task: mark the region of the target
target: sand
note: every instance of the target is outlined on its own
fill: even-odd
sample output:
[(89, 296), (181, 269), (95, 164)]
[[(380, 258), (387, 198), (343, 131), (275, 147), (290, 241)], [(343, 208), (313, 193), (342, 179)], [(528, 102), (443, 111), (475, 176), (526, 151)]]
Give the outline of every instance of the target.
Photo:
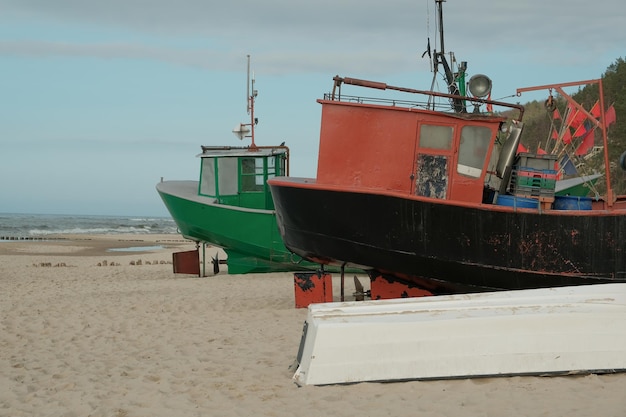
[[(626, 374), (544, 377), (521, 377), (355, 384), (318, 387), (313, 386), (297, 387), (291, 377), (307, 309), (295, 309), (292, 273), (229, 275), (225, 272), (201, 278), (173, 273), (170, 253), (194, 248), (193, 243), (167, 235), (140, 236), (67, 236), (51, 241), (0, 242), (0, 301), (2, 328), (0, 335), (0, 416), (119, 416), (490, 416), (626, 416)], [(109, 248), (126, 248), (134, 246), (154, 249), (140, 252), (108, 252)], [(339, 295), (338, 279), (333, 282), (335, 298)]]

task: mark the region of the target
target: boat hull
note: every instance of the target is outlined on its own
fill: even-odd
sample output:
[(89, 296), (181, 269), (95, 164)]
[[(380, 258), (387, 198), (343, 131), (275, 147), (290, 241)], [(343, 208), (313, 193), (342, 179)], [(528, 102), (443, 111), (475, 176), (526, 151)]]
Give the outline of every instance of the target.
[(255, 273), (317, 269), (319, 265), (306, 262), (286, 249), (279, 234), (274, 211), (270, 210), (249, 209), (215, 203), (214, 199), (198, 195), (198, 181), (168, 181), (157, 184), (157, 191), (178, 227), (179, 231), (184, 237), (199, 242), (205, 242), (223, 248), (228, 256), (227, 263), (229, 274)]
[(353, 383), (368, 381), (391, 381), (529, 375), (550, 375), (624, 372), (626, 368), (626, 331), (621, 320), (626, 312), (626, 284), (597, 285), (401, 299), (319, 304), (310, 304), (297, 357), (297, 369), (293, 378), (298, 385), (319, 385)]
[(270, 181), (280, 230), (285, 246), (302, 257), (324, 263), (358, 265), (364, 269), (388, 273), (404, 281), (416, 283), (436, 294), (481, 291), (523, 289), (626, 281), (626, 210), (590, 212), (522, 209), (502, 206), (475, 204), (449, 204), (440, 200), (405, 197), (378, 191), (374, 193), (317, 185), (314, 180), (279, 178)]

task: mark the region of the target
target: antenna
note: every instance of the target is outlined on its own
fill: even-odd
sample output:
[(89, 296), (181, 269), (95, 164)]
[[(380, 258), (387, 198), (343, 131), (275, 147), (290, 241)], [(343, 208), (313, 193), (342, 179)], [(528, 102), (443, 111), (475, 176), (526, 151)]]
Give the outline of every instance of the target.
[(249, 115), (251, 110), (250, 97), (250, 56), (248, 53), (247, 58), (247, 89), (246, 94), (247, 108), (247, 112)]
[(247, 104), (247, 112), (250, 116), (250, 123), (240, 123), (233, 129), (233, 133), (241, 140), (245, 137), (251, 137), (251, 148), (256, 148), (254, 140), (254, 128), (258, 121), (254, 116), (254, 102), (258, 93), (254, 88), (254, 75), (250, 78), (250, 56), (248, 53), (247, 58), (247, 98), (246, 96)]
[[(459, 89), (457, 85), (455, 77), (445, 57), (443, 20), (443, 10), (442, 3), (447, 0), (435, 0), (437, 10), (439, 34), (440, 36), (440, 52), (435, 51), (434, 56), (435, 57), (434, 64), (434, 77), (436, 77), (438, 69), (438, 64), (442, 64), (448, 88), (449, 94), (456, 95), (460, 95)], [(455, 98), (452, 99), (455, 112), (461, 113), (465, 113), (466, 109), (464, 101), (460, 99)]]
[(439, 4), (437, 6), (438, 20), (438, 24), (440, 39), (440, 54), (445, 55), (444, 40), (443, 16), (443, 10), (442, 3), (446, 1), (447, 0), (436, 0), (434, 1)]

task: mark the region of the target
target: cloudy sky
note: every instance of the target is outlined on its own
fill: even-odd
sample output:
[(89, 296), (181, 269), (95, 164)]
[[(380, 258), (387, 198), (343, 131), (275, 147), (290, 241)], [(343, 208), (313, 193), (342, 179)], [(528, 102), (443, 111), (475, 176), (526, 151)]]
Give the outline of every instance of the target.
[[(428, 89), (433, 79), (428, 58), (421, 58), (430, 37), (432, 47), (439, 50), (434, 0), (314, 0), (228, 0), (0, 0), (0, 212), (81, 214), (168, 215), (154, 188), (162, 176), (166, 179), (197, 179), (199, 145), (239, 145), (231, 131), (238, 122), (246, 122), (246, 55), (250, 54), (258, 92), (255, 115), (261, 120), (256, 130), (256, 142), (267, 146), (285, 141), (292, 151), (292, 176), (315, 176), (320, 107), (315, 100), (331, 89), (333, 75), (370, 79), (406, 87)], [(626, 57), (625, 1), (553, 0), (498, 1), (492, 0), (449, 0), (444, 3), (445, 51), (454, 53), (458, 61), (468, 61), (468, 76), (483, 73), (493, 78), (493, 99), (524, 102), (546, 97), (528, 94), (514, 98), (515, 88), (597, 78), (619, 57)]]

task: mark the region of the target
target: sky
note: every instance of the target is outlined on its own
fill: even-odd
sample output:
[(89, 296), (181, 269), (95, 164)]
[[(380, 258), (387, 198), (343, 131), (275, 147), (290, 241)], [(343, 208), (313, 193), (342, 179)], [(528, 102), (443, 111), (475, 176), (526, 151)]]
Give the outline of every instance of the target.
[[(380, 81), (392, 85), (427, 90), (435, 77), (437, 87), (443, 85), (441, 76), (434, 77), (428, 57), (422, 57), (430, 37), (431, 48), (440, 50), (435, 0), (321, 0), (313, 1), (291, 0), (0, 0), (0, 213), (35, 213), (169, 216), (154, 187), (161, 180), (198, 180), (200, 145), (245, 145), (230, 132), (238, 123), (250, 121), (246, 111), (247, 58), (249, 54), (257, 92), (255, 115), (259, 119), (254, 140), (260, 145), (273, 145), (285, 141), (291, 152), (291, 176), (315, 177), (321, 107), (316, 101), (332, 88), (333, 75)], [(521, 103), (547, 98), (543, 92), (515, 96), (516, 88), (599, 78), (619, 57), (626, 57), (626, 1), (559, 0), (491, 1), (448, 0), (443, 3), (445, 52), (453, 52), (457, 61), (468, 61), (468, 76), (485, 73), (493, 80), (492, 98)]]

